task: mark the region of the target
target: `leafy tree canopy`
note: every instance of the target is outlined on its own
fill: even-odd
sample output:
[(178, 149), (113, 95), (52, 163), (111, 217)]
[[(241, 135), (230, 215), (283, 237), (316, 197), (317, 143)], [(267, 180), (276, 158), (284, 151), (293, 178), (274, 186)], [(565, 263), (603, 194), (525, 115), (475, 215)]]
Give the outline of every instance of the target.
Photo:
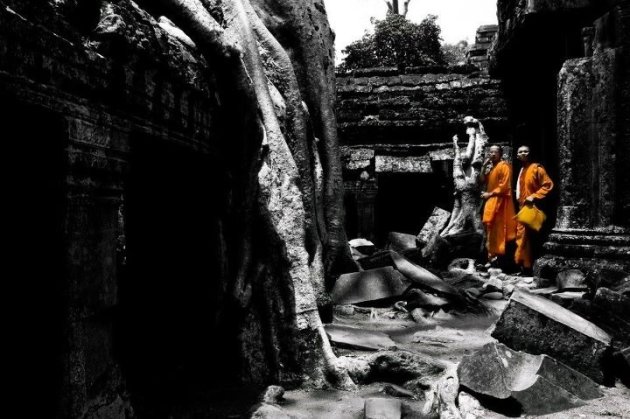
[(440, 36), (441, 30), (436, 22), (437, 16), (429, 15), (419, 24), (413, 23), (401, 15), (389, 12), (384, 20), (373, 20), (374, 28), (374, 34), (364, 34), (363, 38), (348, 45), (342, 52), (347, 54), (339, 69), (344, 70), (382, 66), (395, 66), (399, 68), (414, 66), (439, 65), (446, 64), (440, 44)]
[(466, 64), (467, 60), (467, 53), (469, 48), (468, 43), (465, 39), (455, 44), (446, 44), (442, 45), (442, 49), (446, 63), (450, 65), (461, 65)]

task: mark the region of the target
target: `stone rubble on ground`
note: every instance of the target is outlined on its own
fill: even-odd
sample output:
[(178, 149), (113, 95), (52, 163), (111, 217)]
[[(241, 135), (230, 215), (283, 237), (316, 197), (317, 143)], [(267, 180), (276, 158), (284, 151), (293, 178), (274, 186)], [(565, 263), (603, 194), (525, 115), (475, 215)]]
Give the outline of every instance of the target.
[(416, 236), (409, 234), (397, 232), (389, 232), (388, 235), (386, 249), (391, 250), (398, 252), (402, 252), (409, 249), (413, 249), (417, 248)]
[(334, 304), (349, 304), (371, 302), (388, 298), (400, 296), (409, 288), (410, 282), (399, 272), (390, 267), (379, 268), (346, 274), (341, 275), (336, 282), (331, 293), (331, 298)]
[(531, 355), (527, 353), (515, 351), (502, 344), (490, 343), (473, 354), (464, 357), (458, 368), (459, 378), (462, 386), (476, 393), (502, 400), (511, 400), (517, 403), (525, 413), (536, 415), (552, 413), (579, 406), (584, 405), (586, 400), (590, 400), (604, 396), (597, 384), (584, 375), (546, 355)]
[(400, 419), (402, 415), (402, 405), (400, 400), (391, 398), (370, 398), (365, 400), (364, 411), (364, 419)]
[(381, 332), (367, 330), (350, 326), (331, 324), (326, 324), (324, 328), (329, 337), (330, 341), (334, 344), (357, 349), (370, 350), (375, 350), (388, 349), (396, 347), (396, 343), (386, 334)]
[(601, 367), (607, 362), (612, 338), (603, 330), (587, 320), (551, 301), (540, 296), (521, 290), (516, 290), (512, 296), (508, 305), (496, 325), (492, 335), (497, 340), (515, 350), (520, 350), (535, 354), (540, 354), (544, 353), (588, 376), (599, 383), (604, 383), (604, 374)]

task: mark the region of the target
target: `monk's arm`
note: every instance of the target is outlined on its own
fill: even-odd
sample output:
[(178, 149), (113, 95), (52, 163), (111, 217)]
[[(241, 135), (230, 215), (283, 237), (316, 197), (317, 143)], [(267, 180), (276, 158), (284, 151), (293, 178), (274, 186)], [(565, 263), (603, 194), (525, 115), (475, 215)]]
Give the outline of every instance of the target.
[(538, 184), (541, 185), (539, 189), (530, 196), (536, 199), (542, 199), (546, 197), (553, 188), (554, 184), (550, 177), (548, 175), (546, 171), (540, 164), (537, 168), (535, 176), (538, 178)]

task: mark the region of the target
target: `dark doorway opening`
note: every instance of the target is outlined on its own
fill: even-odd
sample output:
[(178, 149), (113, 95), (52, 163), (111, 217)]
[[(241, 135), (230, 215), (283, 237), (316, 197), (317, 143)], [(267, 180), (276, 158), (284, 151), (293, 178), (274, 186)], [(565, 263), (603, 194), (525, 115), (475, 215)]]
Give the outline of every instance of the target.
[(7, 212), (3, 229), (5, 260), (4, 272), (5, 297), (11, 308), (8, 322), (11, 337), (5, 340), (11, 354), (6, 358), (17, 366), (15, 380), (10, 380), (10, 387), (19, 398), (10, 398), (13, 403), (25, 396), (18, 408), (24, 416), (39, 417), (55, 417), (59, 412), (62, 393), (65, 348), (64, 341), (65, 308), (64, 299), (64, 248), (63, 231), (65, 192), (64, 183), (65, 167), (64, 152), (65, 132), (62, 119), (55, 114), (39, 107), (24, 105), (8, 99), (6, 93), (0, 107), (0, 119), (4, 176), (4, 207)]
[(382, 173), (378, 175), (378, 192), (376, 200), (376, 244), (380, 247), (385, 246), (389, 232), (398, 232), (417, 235), (436, 205), (449, 211), (452, 206), (452, 186), (444, 172), (440, 171), (432, 173)]
[(209, 156), (143, 135), (132, 137), (128, 174), (125, 186), (126, 265), (120, 279), (121, 325), (120, 352), (135, 406), (140, 406), (140, 417), (159, 417), (171, 415), (176, 405), (186, 404), (186, 398), (194, 397), (213, 382), (237, 376), (238, 364), (230, 358), (231, 341), (224, 335), (219, 335), (215, 321), (222, 284), (219, 277), (218, 228), (219, 189)]

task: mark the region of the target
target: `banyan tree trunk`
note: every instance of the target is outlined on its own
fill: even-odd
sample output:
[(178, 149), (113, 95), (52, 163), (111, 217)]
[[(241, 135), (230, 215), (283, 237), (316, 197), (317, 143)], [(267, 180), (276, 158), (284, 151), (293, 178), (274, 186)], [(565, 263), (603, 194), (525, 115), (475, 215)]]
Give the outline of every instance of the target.
[(354, 269), (343, 227), (342, 182), (334, 112), (334, 79), (332, 38), (322, 1), (204, 0), (142, 0), (140, 4), (167, 17), (191, 38), (214, 70), (223, 114), (223, 129), (227, 135), (222, 145), (231, 195), (221, 227), (221, 245), (227, 256), (222, 275), (224, 295), (220, 298), (222, 310), (216, 321), (231, 324), (237, 331), (244, 380), (258, 382), (281, 382), (289, 376), (318, 386), (330, 383), (347, 389), (354, 386), (345, 371), (338, 367), (318, 313), (318, 307), (327, 304), (325, 283), (330, 284), (338, 273)]

